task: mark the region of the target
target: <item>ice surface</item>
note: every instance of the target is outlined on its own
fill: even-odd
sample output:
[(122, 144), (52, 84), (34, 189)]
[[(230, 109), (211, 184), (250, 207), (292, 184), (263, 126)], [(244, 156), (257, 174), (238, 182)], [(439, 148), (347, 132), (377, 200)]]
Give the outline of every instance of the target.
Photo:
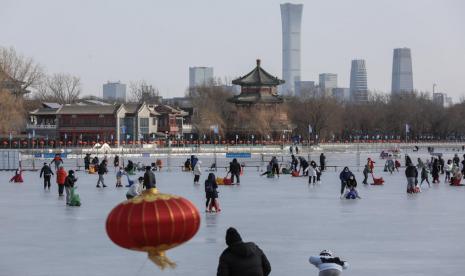
[[(330, 249), (350, 263), (350, 268), (343, 275), (397, 275), (463, 275), (465, 268), (465, 187), (451, 187), (443, 183), (434, 185), (429, 189), (424, 186), (422, 194), (408, 195), (403, 171), (390, 175), (377, 168), (377, 175), (385, 177), (385, 186), (364, 186), (361, 182), (361, 171), (354, 169), (359, 183), (360, 200), (340, 200), (338, 172), (333, 167), (324, 173), (321, 185), (309, 186), (306, 178), (292, 178), (286, 175), (278, 179), (261, 178), (256, 168), (248, 168), (241, 180), (242, 186), (220, 187), (221, 214), (204, 214), (204, 186), (193, 186), (191, 174), (178, 170), (156, 173), (158, 188), (163, 192), (181, 195), (192, 201), (201, 212), (202, 222), (199, 232), (191, 241), (167, 252), (168, 256), (179, 264), (177, 269), (161, 271), (147, 259), (146, 254), (120, 248), (111, 242), (105, 233), (105, 219), (112, 208), (125, 199), (126, 188), (115, 188), (115, 176), (112, 165), (109, 173), (105, 178), (108, 188), (96, 189), (97, 176), (78, 172), (78, 189), (82, 202), (82, 207), (66, 207), (63, 199), (57, 197), (57, 186), (53, 183), (52, 192), (44, 192), (37, 172), (24, 172), (24, 184), (7, 183), (12, 172), (0, 172), (0, 221), (0, 275), (200, 275), (215, 275), (219, 256), (226, 245), (224, 241), (225, 230), (230, 226), (236, 227), (245, 241), (253, 241), (261, 247), (271, 262), (273, 275), (318, 275), (317, 270), (307, 262), (309, 256), (323, 249)], [(355, 153), (328, 154), (328, 165), (356, 165)], [(175, 158), (170, 162), (181, 165), (184, 158)], [(204, 157), (204, 167), (209, 165), (211, 158)], [(379, 166), (385, 163), (372, 153)], [(223, 168), (217, 174), (224, 177), (225, 172)], [(362, 162), (369, 156), (365, 153), (361, 157)], [(410, 155), (416, 161), (417, 154)], [(452, 157), (451, 151), (445, 157)], [(204, 172), (201, 182), (207, 176)]]

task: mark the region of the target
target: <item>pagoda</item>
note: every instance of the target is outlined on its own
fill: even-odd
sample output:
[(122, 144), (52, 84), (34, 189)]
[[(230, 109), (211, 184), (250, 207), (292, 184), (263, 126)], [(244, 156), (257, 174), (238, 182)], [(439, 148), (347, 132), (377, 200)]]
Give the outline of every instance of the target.
[(282, 96), (278, 95), (278, 91), (277, 87), (285, 82), (277, 77), (273, 76), (262, 68), (260, 59), (257, 59), (255, 68), (247, 74), (232, 81), (232, 84), (241, 86), (241, 93), (227, 100), (236, 105), (236, 114), (234, 114), (234, 126), (229, 130), (238, 133), (247, 133), (251, 134), (255, 133), (262, 136), (269, 135), (276, 136), (274, 135), (290, 129), (288, 118), (283, 104), (284, 100)]

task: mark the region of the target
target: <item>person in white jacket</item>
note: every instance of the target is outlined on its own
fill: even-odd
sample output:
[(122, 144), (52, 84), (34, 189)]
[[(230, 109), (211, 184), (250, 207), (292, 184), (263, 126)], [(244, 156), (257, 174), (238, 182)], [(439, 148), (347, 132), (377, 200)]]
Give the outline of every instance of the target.
[(194, 184), (199, 184), (199, 181), (201, 173), (201, 168), (200, 166), (202, 162), (200, 161), (201, 160), (197, 161), (195, 165), (193, 170), (194, 176)]
[(142, 191), (142, 187), (144, 178), (143, 177), (139, 177), (138, 182), (134, 182), (129, 188), (128, 193), (127, 191), (126, 197), (127, 199), (131, 199), (132, 198), (140, 195)]
[(319, 256), (312, 256), (309, 258), (309, 262), (314, 265), (319, 269), (319, 276), (337, 276), (341, 275), (342, 270), (348, 268), (348, 263), (342, 260), (338, 257), (334, 257), (331, 251), (327, 250), (323, 250)]

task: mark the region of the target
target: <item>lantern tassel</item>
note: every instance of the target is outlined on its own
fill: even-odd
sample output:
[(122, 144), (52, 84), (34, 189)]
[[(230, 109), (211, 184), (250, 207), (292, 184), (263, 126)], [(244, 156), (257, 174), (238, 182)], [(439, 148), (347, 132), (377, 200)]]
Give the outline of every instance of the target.
[(168, 267), (173, 269), (176, 268), (176, 264), (167, 257), (164, 251), (149, 251), (148, 254), (148, 258), (162, 270), (163, 270)]

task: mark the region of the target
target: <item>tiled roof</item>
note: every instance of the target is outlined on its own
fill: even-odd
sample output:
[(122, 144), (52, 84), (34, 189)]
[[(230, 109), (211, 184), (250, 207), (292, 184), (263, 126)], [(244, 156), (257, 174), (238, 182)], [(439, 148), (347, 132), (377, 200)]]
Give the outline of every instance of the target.
[(260, 60), (257, 60), (257, 66), (250, 72), (244, 76), (239, 78), (232, 81), (232, 84), (243, 86), (276, 86), (284, 83), (284, 80), (282, 80), (270, 74), (260, 67)]
[(58, 110), (57, 114), (67, 115), (78, 114), (112, 114), (116, 111), (119, 106), (117, 105), (64, 105)]

